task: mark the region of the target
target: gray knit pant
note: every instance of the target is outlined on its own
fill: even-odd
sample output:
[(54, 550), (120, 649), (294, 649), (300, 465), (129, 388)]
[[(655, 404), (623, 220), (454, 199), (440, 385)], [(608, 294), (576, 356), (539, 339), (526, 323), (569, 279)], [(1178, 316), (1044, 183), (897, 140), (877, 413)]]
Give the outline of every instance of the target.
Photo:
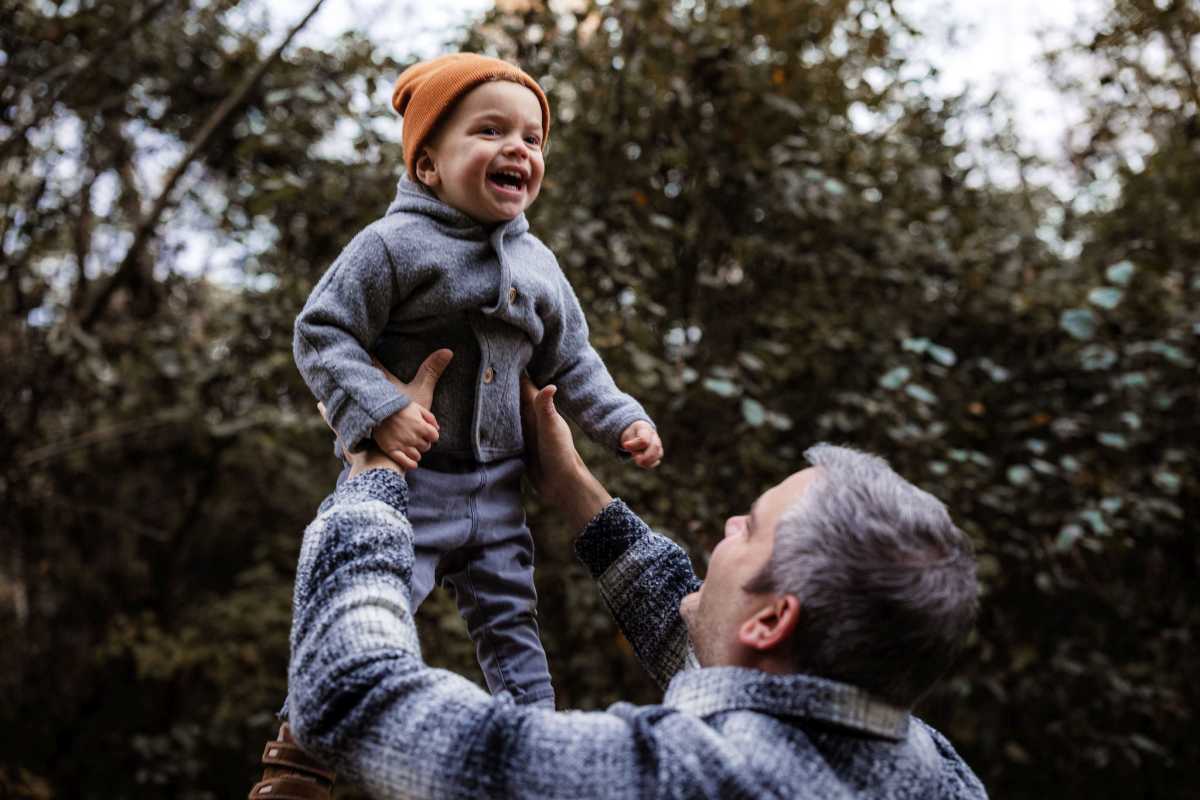
[(536, 619), (537, 600), (533, 578), (534, 548), (521, 503), (522, 459), (516, 457), (493, 463), (457, 462), (426, 456), (421, 467), (406, 474), (410, 492), (409, 515), (415, 538), (415, 563), (412, 581), (412, 608), (417, 609), (437, 584), (451, 590), (476, 649), (477, 658), (491, 693), (509, 692), (517, 703), (535, 703), (554, 708), (554, 693)]
[[(477, 658), (491, 693), (508, 692), (518, 704), (535, 704), (554, 710), (554, 693), (536, 619), (536, 593), (533, 580), (533, 541), (525, 522), (520, 490), (524, 464), (520, 456), (488, 464), (424, 457), (423, 466), (406, 474), (409, 490), (409, 518), (414, 530), (415, 552), (411, 605), (414, 614), (436, 584), (451, 590), (476, 648)], [(339, 486), (348, 478), (348, 465), (336, 479)], [(278, 718), (288, 719), (286, 698)]]

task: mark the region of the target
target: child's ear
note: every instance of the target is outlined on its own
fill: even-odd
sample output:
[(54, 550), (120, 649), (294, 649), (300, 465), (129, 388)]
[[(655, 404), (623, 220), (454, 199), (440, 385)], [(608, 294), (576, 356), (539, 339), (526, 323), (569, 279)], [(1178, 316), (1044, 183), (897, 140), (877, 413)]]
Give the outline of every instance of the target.
[(414, 164), (416, 174), (415, 177), (423, 184), (432, 189), (437, 187), (440, 182), (436, 164), (432, 154), (429, 149), (424, 148), (418, 156)]

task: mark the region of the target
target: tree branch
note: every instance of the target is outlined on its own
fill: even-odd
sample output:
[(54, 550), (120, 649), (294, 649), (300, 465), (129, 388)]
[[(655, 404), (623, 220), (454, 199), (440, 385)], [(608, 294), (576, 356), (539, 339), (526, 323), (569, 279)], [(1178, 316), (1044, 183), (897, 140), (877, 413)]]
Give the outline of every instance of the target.
[(1189, 87), (1192, 101), (1196, 108), (1200, 110), (1200, 86), (1193, 68), (1188, 48), (1188, 41), (1184, 34), (1181, 30), (1163, 30), (1164, 37), (1167, 41), (1168, 45), (1185, 76)]
[[(103, 59), (111, 58), (114, 47), (129, 40), (132, 34), (148, 22), (174, 0), (159, 0), (136, 17), (127, 25), (95, 46), (89, 56), (80, 63), (78, 59), (64, 61), (41, 77), (40, 82), (48, 86), (61, 75), (70, 71), (71, 77), (50, 88), (43, 97), (33, 103), (32, 117), (7, 140), (0, 143), (0, 156), (4, 155), (10, 147), (24, 138), (27, 132), (41, 121), (45, 114), (49, 112), (67, 87), (73, 84), (75, 77), (91, 71)], [(15, 101), (11, 104), (16, 107)]]
[(253, 70), (229, 96), (215, 109), (191, 143), (180, 161), (168, 176), (164, 186), (149, 211), (137, 226), (134, 239), (117, 269), (103, 284), (90, 305), (80, 323), (83, 330), (89, 330), (104, 312), (113, 293), (135, 274), (137, 262), (153, 235), (160, 218), (170, 203), (173, 190), (190, 165), (206, 148), (216, 132), (245, 101), (254, 87), (271, 66), (278, 60), (284, 50), (322, 6), (325, 0), (317, 0), (307, 14), (290, 30), (276, 49)]

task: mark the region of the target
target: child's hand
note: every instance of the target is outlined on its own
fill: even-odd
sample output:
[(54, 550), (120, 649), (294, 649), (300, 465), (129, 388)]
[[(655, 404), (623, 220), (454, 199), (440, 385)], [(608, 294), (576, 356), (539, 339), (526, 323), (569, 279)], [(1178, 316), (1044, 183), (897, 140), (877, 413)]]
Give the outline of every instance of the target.
[[(386, 469), (403, 473), (403, 469), (391, 459), (383, 454), (375, 443), (370, 441), (358, 452), (351, 452), (343, 446), (341, 450), (350, 467), (349, 478), (353, 478), (367, 471), (374, 469)], [(324, 403), (318, 402), (317, 408), (322, 418), (338, 438), (339, 446), (341, 442), (336, 431), (330, 423)]]
[(664, 452), (661, 440), (654, 428), (647, 421), (640, 420), (627, 427), (620, 437), (621, 447), (631, 454), (636, 464), (642, 468), (649, 469), (657, 467), (661, 461)]
[(439, 427), (434, 415), (419, 403), (414, 401), (403, 409), (388, 417), (374, 429), (373, 438), (383, 453), (405, 470), (416, 469), (422, 453), (427, 452), (439, 437)]

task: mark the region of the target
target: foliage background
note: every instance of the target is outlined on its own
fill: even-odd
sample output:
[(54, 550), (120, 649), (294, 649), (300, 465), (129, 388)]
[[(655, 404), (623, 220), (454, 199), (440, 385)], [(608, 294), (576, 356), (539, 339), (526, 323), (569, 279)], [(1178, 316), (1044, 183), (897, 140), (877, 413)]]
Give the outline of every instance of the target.
[[(996, 98), (990, 107), (930, 99), (902, 44), (918, 34), (887, 0), (509, 0), (462, 34), (467, 46), (515, 59), (544, 81), (556, 113), (547, 185), (532, 215), (534, 228), (557, 253), (587, 308), (594, 341), (622, 382), (658, 419), (670, 456), (656, 473), (633, 472), (593, 449), (585, 455), (614, 490), (703, 561), (725, 518), (795, 467), (808, 443), (831, 439), (887, 454), (899, 471), (941, 496), (978, 545), (984, 596), (981, 622), (959, 669), (919, 711), (948, 734), (996, 796), (1184, 797), (1195, 788), (1198, 570), (1200, 287), (1200, 10), (1184, 0), (1113, 0), (1104, 24), (1048, 58), (1047, 68), (1088, 117), (1072, 134), (1067, 198), (1038, 185)], [(396, 121), (378, 98), (403, 66), (359, 34), (323, 51), (290, 46), (274, 61), (265, 9), (250, 0), (1, 1), (0, 17), (0, 447), (0, 797), (213, 798), (244, 794), (284, 689), (291, 578), (300, 532), (336, 474), (327, 436), (290, 361), (290, 323), (310, 288), (347, 240), (387, 205), (400, 163)], [(569, 554), (569, 532), (531, 496), (544, 634), (563, 705), (582, 708), (656, 697)], [(419, 615), (428, 655), (437, 664), (477, 674), (451, 600), (436, 593)], [(983, 142), (964, 136), (966, 118), (990, 120)]]

